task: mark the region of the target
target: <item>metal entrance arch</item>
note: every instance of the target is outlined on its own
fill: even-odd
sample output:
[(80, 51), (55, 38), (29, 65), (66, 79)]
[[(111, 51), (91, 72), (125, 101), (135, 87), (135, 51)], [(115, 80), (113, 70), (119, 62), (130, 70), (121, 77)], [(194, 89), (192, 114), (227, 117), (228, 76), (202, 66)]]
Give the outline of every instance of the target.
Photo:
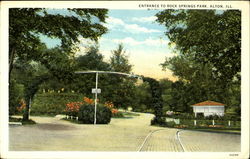
[(96, 113), (97, 109), (96, 111), (97, 107), (97, 98), (98, 90), (97, 92), (98, 86), (98, 74), (112, 74), (123, 75), (128, 76), (132, 78), (134, 78), (143, 79), (140, 76), (132, 74), (124, 73), (120, 72), (104, 71), (77, 71), (74, 73), (81, 74), (86, 74), (95, 73), (96, 75), (96, 79), (95, 94), (95, 105), (94, 120), (94, 126), (96, 123)]

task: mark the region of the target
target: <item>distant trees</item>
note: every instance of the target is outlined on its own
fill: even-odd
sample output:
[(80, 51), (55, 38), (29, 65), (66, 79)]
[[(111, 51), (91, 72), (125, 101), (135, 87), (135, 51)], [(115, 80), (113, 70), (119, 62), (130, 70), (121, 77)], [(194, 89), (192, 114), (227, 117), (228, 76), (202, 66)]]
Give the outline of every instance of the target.
[[(134, 96), (135, 86), (136, 79), (131, 78), (131, 77), (116, 75), (110, 75), (110, 84), (111, 89), (109, 89), (109, 93), (110, 93), (108, 98), (111, 100), (112, 98), (112, 100), (115, 105), (115, 106), (127, 109), (128, 106), (131, 106), (135, 104)], [(132, 66), (129, 62), (128, 56), (127, 56), (123, 46), (122, 44), (119, 44), (117, 48), (114, 50), (112, 50), (112, 54), (110, 58), (110, 65), (111, 71), (117, 72), (132, 73)]]
[(140, 84), (138, 84), (136, 85), (134, 97), (134, 101), (135, 103), (132, 108), (133, 108), (134, 111), (141, 112), (153, 112), (153, 110), (151, 104), (151, 100), (152, 96), (150, 92), (150, 87), (148, 82), (144, 82)]
[[(60, 81), (56, 82), (53, 80), (49, 81), (40, 88), (44, 89), (48, 86), (52, 88), (56, 86), (62, 87), (62, 82), (64, 83), (64, 92), (69, 92), (73, 91), (85, 95), (86, 97), (93, 98), (93, 94), (91, 93), (91, 89), (95, 87), (95, 74), (74, 74), (75, 71), (93, 70), (104, 71), (110, 71), (127, 73), (131, 73), (132, 67), (130, 63), (122, 45), (118, 45), (117, 49), (113, 50), (109, 61), (104, 61), (104, 57), (99, 50), (99, 46), (96, 44), (87, 48), (85, 53), (77, 57), (75, 57), (72, 72), (70, 73), (71, 77), (71, 81), (66, 82), (64, 81)], [(101, 88), (101, 94), (98, 95), (98, 99), (103, 102), (108, 101), (113, 102), (115, 107), (127, 109), (127, 107), (135, 105), (134, 92), (135, 94), (135, 85), (136, 79), (129, 77), (121, 75), (111, 74), (99, 74), (98, 79), (98, 88)]]

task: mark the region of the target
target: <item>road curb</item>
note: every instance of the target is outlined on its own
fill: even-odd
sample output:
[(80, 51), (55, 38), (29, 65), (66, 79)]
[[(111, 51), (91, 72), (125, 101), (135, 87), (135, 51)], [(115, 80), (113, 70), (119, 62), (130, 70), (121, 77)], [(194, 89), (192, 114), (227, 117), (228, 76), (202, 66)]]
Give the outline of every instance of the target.
[(20, 122), (9, 122), (9, 125), (22, 125), (22, 123)]

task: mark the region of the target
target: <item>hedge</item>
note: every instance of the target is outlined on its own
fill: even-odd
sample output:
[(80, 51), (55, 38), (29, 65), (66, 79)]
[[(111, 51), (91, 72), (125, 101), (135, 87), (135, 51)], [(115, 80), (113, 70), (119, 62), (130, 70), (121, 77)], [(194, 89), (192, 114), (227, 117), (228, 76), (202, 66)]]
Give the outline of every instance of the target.
[(67, 103), (75, 101), (82, 101), (84, 96), (85, 95), (74, 93), (42, 93), (36, 95), (31, 105), (31, 115), (51, 115), (64, 114), (65, 107)]

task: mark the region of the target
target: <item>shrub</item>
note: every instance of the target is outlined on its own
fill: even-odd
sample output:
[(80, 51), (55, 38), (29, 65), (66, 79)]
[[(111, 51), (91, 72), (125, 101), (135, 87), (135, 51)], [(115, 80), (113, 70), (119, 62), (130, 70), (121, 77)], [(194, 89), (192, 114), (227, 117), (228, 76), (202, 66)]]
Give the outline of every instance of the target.
[(165, 125), (166, 121), (166, 118), (164, 117), (154, 117), (151, 121), (151, 125)]
[(204, 119), (204, 114), (202, 113), (197, 113), (197, 115), (196, 119)]
[[(78, 121), (85, 124), (93, 124), (94, 122), (94, 113), (95, 109), (94, 105), (89, 104), (85, 104), (80, 107), (78, 114)], [(112, 114), (110, 110), (110, 109), (105, 106), (98, 104), (97, 106), (96, 119), (96, 123), (99, 124), (108, 124), (110, 122)]]
[(194, 121), (189, 119), (180, 119), (180, 124), (189, 125), (194, 125)]
[(147, 108), (147, 106), (143, 104), (139, 104), (135, 107), (133, 107), (133, 111), (138, 112), (144, 112)]
[(167, 127), (171, 127), (171, 128), (175, 126), (176, 125), (174, 121), (169, 121), (171, 122), (165, 122), (164, 126), (165, 125)]
[(205, 119), (208, 120), (221, 120), (225, 119), (225, 117), (216, 115), (208, 115), (210, 116), (206, 116)]

